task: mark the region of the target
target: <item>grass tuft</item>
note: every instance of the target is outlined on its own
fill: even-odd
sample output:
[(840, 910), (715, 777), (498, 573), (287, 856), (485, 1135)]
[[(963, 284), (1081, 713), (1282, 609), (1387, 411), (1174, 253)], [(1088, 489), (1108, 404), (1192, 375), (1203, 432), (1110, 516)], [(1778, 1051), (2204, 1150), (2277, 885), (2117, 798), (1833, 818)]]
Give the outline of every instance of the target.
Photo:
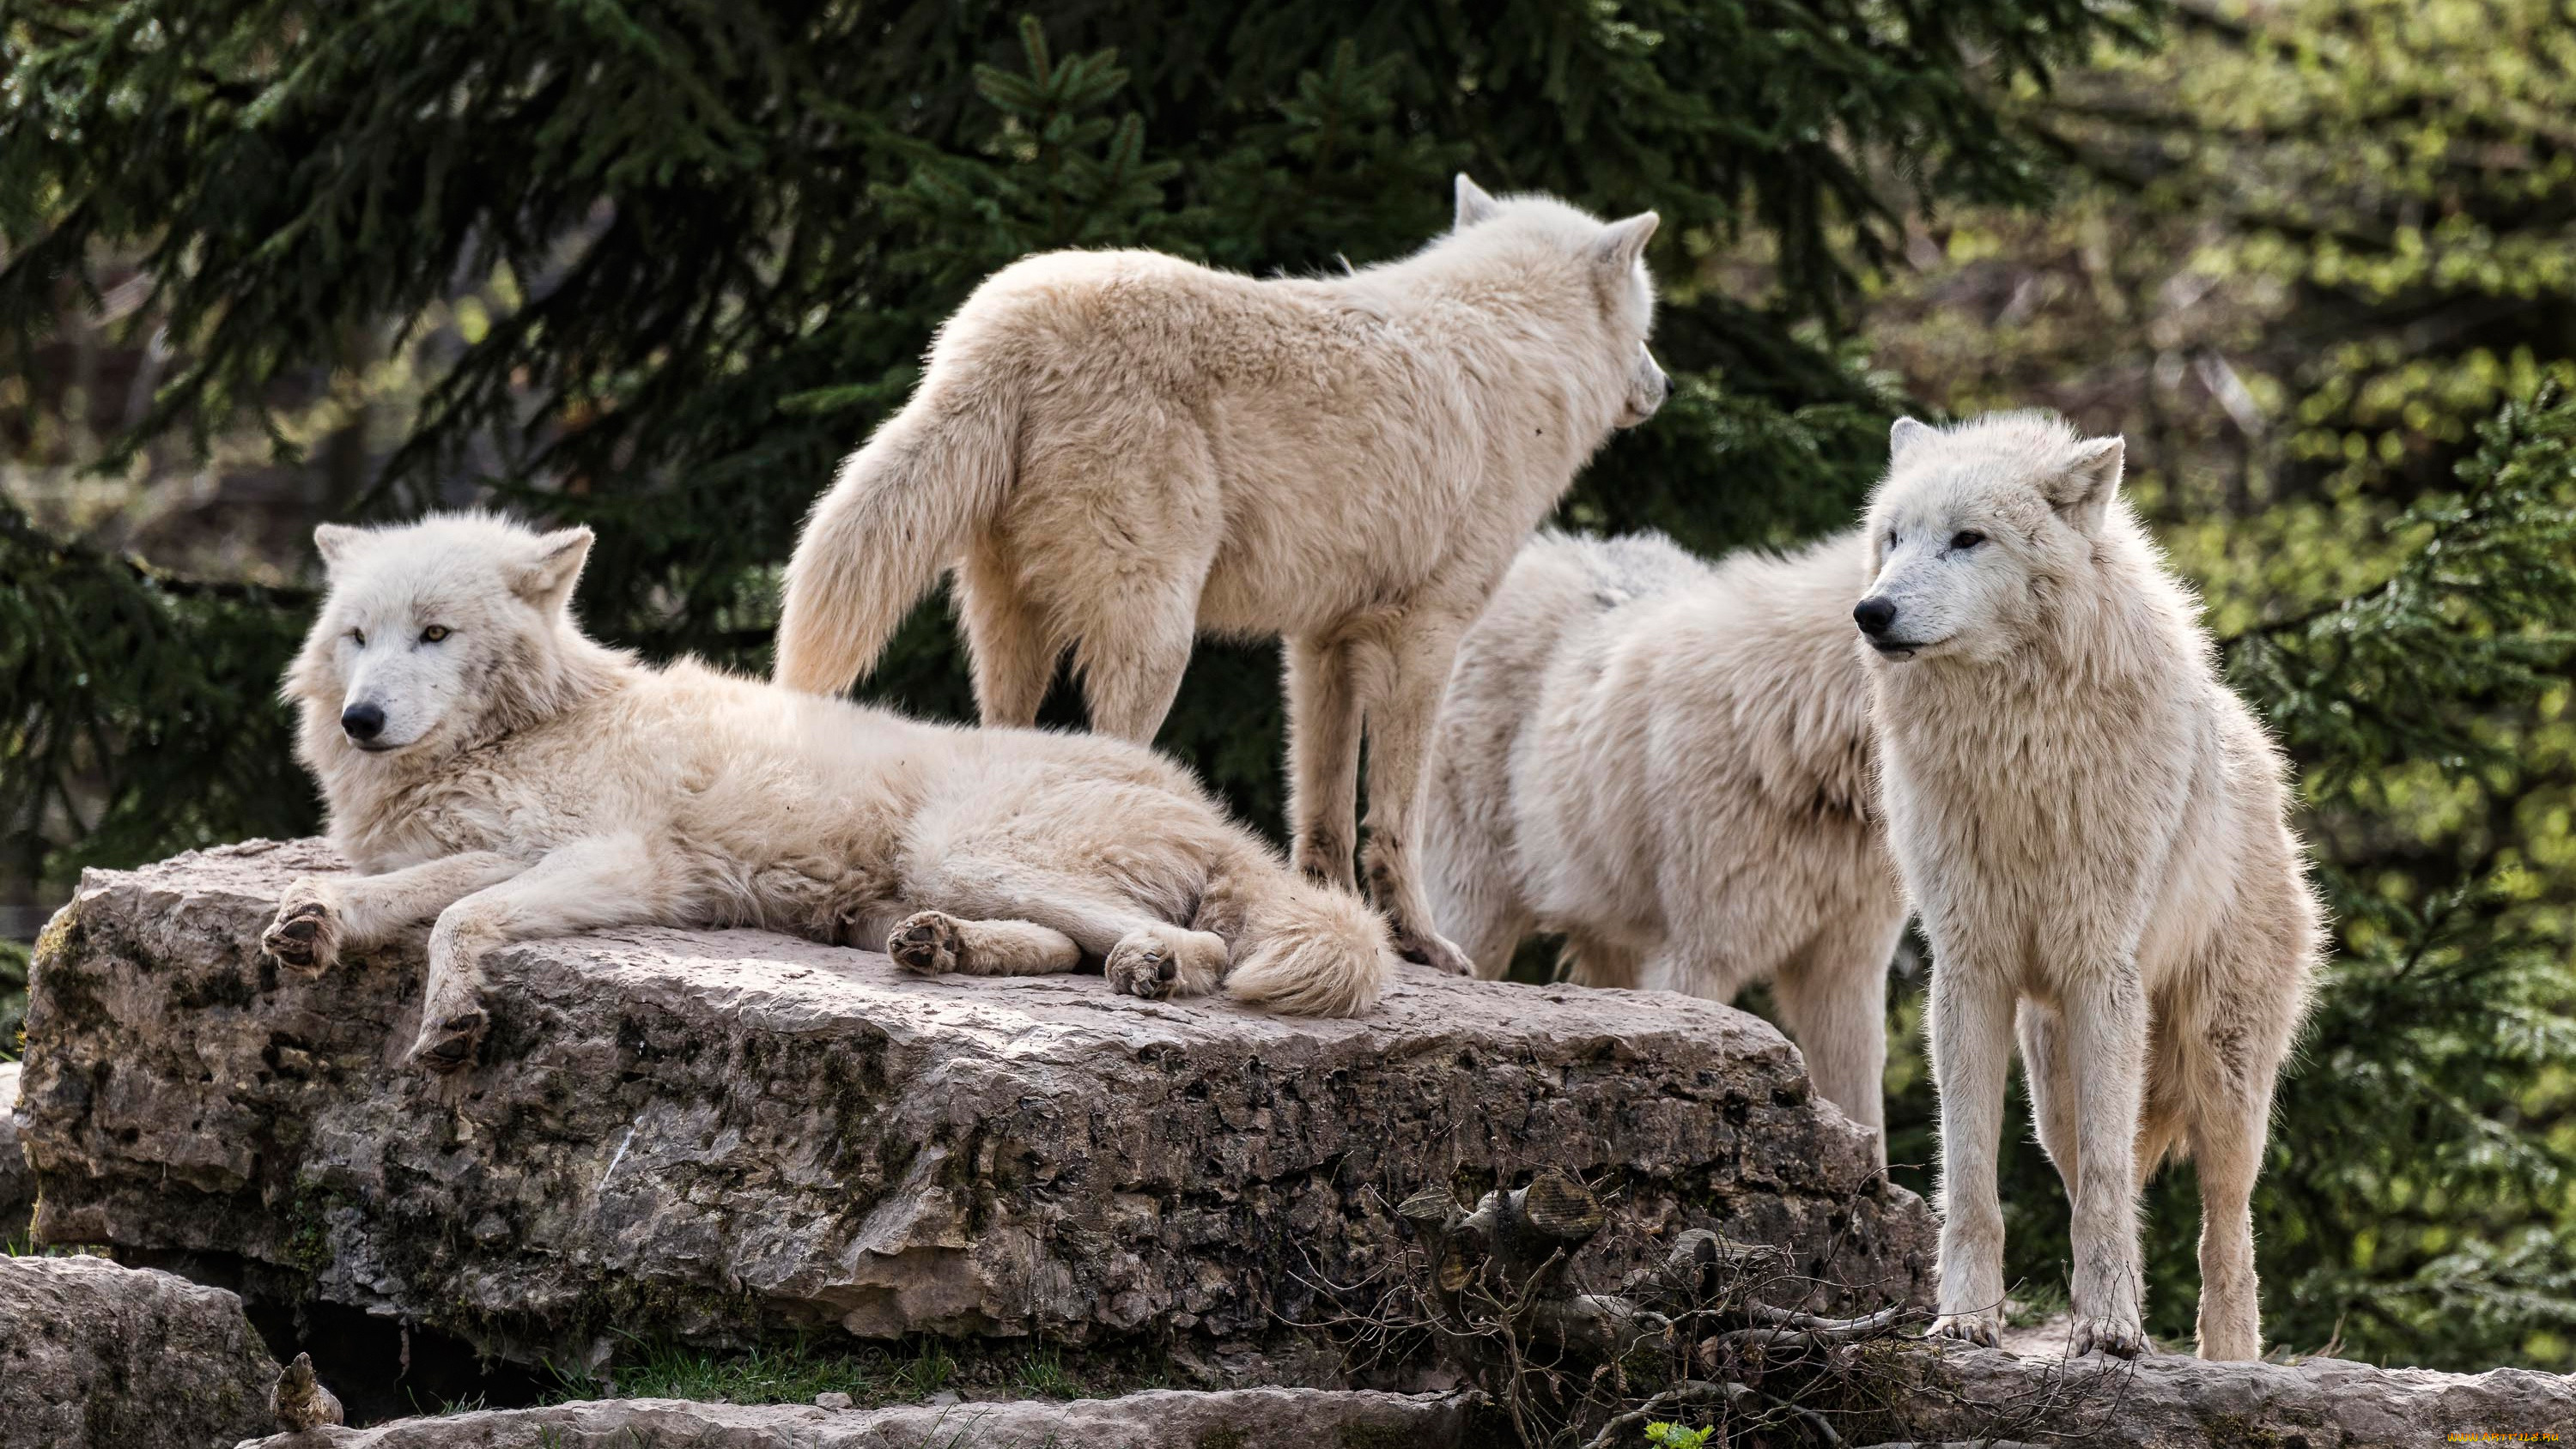
[(749, 1405), (810, 1403), (821, 1393), (846, 1393), (859, 1408), (915, 1402), (952, 1388), (982, 1398), (1068, 1399), (1167, 1383), (1168, 1375), (1113, 1372), (1114, 1383), (1096, 1384), (1067, 1367), (1059, 1351), (1048, 1346), (962, 1365), (944, 1341), (922, 1337), (891, 1346), (824, 1347), (807, 1338), (722, 1353), (629, 1336), (598, 1380), (557, 1370), (556, 1402), (600, 1397), (664, 1398)]

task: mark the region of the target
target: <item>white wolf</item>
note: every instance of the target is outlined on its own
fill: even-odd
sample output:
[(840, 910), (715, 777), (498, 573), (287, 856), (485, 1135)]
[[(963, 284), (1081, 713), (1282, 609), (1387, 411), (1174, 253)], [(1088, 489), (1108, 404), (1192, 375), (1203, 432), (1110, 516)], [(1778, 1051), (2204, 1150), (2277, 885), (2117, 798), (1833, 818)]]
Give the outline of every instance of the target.
[(2117, 493), (2124, 447), (2117, 437), (2088, 440), (2043, 414), (1999, 414), (1941, 432), (1907, 419), (1894, 426), (1890, 470), (1867, 512), (1876, 575), (1853, 615), (1874, 648), (1874, 713), (1892, 847), (1933, 950), (1929, 1032), (1941, 1110), (1943, 1216), (1936, 1331), (1992, 1344), (2004, 1290), (1994, 1157), (2016, 1016), (2037, 1129), (2071, 1199), (2076, 1351), (2143, 1349), (2136, 1194), (2167, 1153), (2196, 1160), (2202, 1201), (2199, 1349), (2204, 1358), (2253, 1359), (2261, 1348), (2249, 1198), (2266, 1140), (2271, 1089), (2303, 1013), (2324, 927), (2290, 828), (2285, 763), (2257, 720), (2222, 683), (2194, 599), (2163, 570), (2159, 554)]
[(1866, 543), (1848, 532), (1785, 558), (1746, 552), (1710, 566), (1656, 534), (1604, 541), (1543, 534), (1526, 547), (1462, 645), (1439, 719), (1425, 804), (1424, 865), (1435, 922), (1492, 978), (1502, 974), (1519, 939), (1535, 928), (1564, 933), (1577, 982), (1676, 991), (1722, 1000), (1767, 979), (1819, 1092), (1854, 1120), (1883, 1133), (1885, 978), (1905, 912), (1876, 808), (1868, 711), (1870, 687), (1849, 608), (1870, 574)]
[(1383, 923), (1354, 896), (1306, 881), (1222, 813), (1185, 771), (1138, 745), (1092, 737), (930, 725), (681, 663), (655, 670), (585, 637), (567, 607), (592, 535), (582, 529), (541, 535), (492, 517), (460, 514), (384, 531), (320, 528), (331, 589), (284, 691), (301, 708), (300, 754), (323, 786), (333, 843), (362, 873), (295, 881), (263, 943), (284, 964), (310, 973), (431, 917), (429, 980), (413, 1059), (438, 1071), (467, 1064), (484, 1028), (481, 959), (500, 943), (622, 924), (749, 925), (880, 948), (912, 971), (999, 975), (1064, 972), (1097, 958), (1116, 989), (1151, 998), (1215, 991), (1294, 1013), (1353, 1014), (1370, 1008), (1395, 965)]
[(916, 397), (848, 460), (809, 518), (788, 570), (776, 679), (798, 689), (836, 694), (870, 666), (918, 596), (952, 564), (985, 724), (1031, 724), (1063, 650), (1072, 647), (1095, 730), (1149, 743), (1171, 704), (1198, 633), (1286, 640), (1295, 861), (1316, 877), (1351, 884), (1360, 728), (1365, 718), (1370, 760), (1368, 882), (1404, 953), (1461, 974), (1469, 963), (1431, 928), (1411, 856), (1423, 750), (1458, 637), (1480, 611), (1512, 555), (1611, 431), (1649, 418), (1669, 389), (1646, 347), (1654, 296), (1640, 256), (1658, 221), (1651, 212), (1610, 224), (1540, 195), (1493, 199), (1459, 176), (1455, 229), (1407, 259), (1325, 279), (1250, 279), (1145, 251), (1061, 252), (1025, 259), (991, 277), (941, 329)]

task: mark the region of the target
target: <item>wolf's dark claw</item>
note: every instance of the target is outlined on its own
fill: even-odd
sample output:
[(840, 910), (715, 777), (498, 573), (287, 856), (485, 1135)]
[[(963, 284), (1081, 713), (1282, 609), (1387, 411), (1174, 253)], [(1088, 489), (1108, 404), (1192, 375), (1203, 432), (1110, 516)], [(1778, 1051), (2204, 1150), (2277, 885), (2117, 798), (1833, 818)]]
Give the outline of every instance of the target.
[(413, 1059), (417, 1065), (440, 1075), (450, 1075), (470, 1064), (488, 1025), (488, 1015), (479, 1008), (451, 1016), (439, 1024), (434, 1035), (425, 1032), (422, 1041), (414, 1048)]

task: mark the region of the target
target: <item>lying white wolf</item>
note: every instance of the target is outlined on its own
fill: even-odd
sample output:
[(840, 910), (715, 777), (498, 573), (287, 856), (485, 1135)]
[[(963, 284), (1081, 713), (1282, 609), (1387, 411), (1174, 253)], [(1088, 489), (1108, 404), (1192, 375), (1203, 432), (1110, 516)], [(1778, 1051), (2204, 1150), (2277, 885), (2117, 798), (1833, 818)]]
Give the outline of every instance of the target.
[(501, 943), (624, 924), (745, 925), (880, 948), (912, 971), (999, 975), (1061, 973), (1098, 958), (1116, 989), (1151, 998), (1225, 990), (1236, 999), (1302, 1014), (1355, 1014), (1371, 1007), (1394, 966), (1383, 924), (1355, 896), (1305, 881), (1219, 809), (1185, 771), (1138, 745), (1093, 737), (937, 726), (682, 664), (653, 670), (582, 635), (567, 606), (592, 536), (584, 529), (541, 535), (492, 517), (460, 514), (377, 532), (325, 526), (315, 536), (330, 571), (330, 593), (285, 685), (301, 712), (300, 753), (325, 791), (332, 843), (363, 873), (295, 881), (263, 943), (286, 966), (311, 972), (435, 916), (416, 1062), (443, 1072), (467, 1064), (484, 1029), (482, 958)]
[(1577, 983), (1685, 992), (1722, 1001), (1766, 980), (1820, 1094), (1874, 1132), (1884, 1132), (1885, 978), (1905, 912), (1877, 813), (1867, 673), (1850, 622), (1851, 601), (1869, 577), (1867, 544), (1847, 532), (1785, 558), (1750, 552), (1705, 564), (1658, 535), (1602, 540), (1543, 534), (1526, 547), (1463, 644), (1439, 719), (1425, 809), (1424, 868), (1437, 927), (1467, 948), (1485, 977), (1500, 977), (1517, 942), (1534, 928), (1563, 933)]
[(2003, 414), (1940, 432), (1909, 420), (1895, 425), (1889, 474), (1867, 512), (1876, 576), (1853, 615), (1874, 648), (1874, 712), (1892, 846), (1933, 950), (1929, 1031), (1941, 1112), (1943, 1219), (1935, 1331), (1993, 1344), (2004, 1290), (1995, 1154), (2016, 1017), (2037, 1129), (2072, 1201), (2074, 1349), (2136, 1354), (2143, 1346), (2136, 1195), (2167, 1153), (2196, 1160), (2202, 1205), (2199, 1349), (2204, 1358), (2254, 1359), (2261, 1351), (2249, 1200), (2266, 1141), (2271, 1090), (2304, 1010), (2323, 925), (2290, 828), (2285, 763), (2259, 723), (2221, 681), (2195, 605), (2117, 494), (2124, 447), (2037, 414)]
[(1198, 633), (1285, 640), (1296, 863), (1319, 878), (1351, 884), (1362, 720), (1370, 758), (1368, 880), (1405, 953), (1461, 974), (1469, 963), (1432, 928), (1411, 857), (1424, 746), (1456, 646), (1521, 544), (1612, 430), (1649, 418), (1669, 389), (1646, 347), (1654, 300), (1640, 253), (1657, 226), (1651, 212), (1609, 225), (1545, 196), (1491, 198), (1460, 176), (1455, 229), (1407, 259), (1330, 278), (1257, 280), (1142, 251), (1052, 253), (1021, 261), (990, 278), (941, 329), (916, 396), (849, 459), (807, 523), (788, 571), (776, 679), (801, 690), (836, 694), (870, 666), (917, 598), (951, 565), (986, 725), (1032, 724), (1062, 652), (1072, 647), (1096, 731), (1150, 743), (1174, 698)]

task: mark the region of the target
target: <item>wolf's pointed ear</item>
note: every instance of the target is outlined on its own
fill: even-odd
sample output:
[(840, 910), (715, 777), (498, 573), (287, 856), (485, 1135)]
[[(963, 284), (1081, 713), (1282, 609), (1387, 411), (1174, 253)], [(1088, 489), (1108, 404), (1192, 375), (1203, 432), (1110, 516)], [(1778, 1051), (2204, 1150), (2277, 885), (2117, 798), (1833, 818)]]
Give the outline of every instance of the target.
[(594, 537), (591, 529), (579, 526), (542, 535), (536, 540), (529, 556), (516, 566), (510, 576), (512, 589), (544, 612), (561, 611), (574, 589)]
[(314, 542), (327, 571), (336, 566), (346, 557), (364, 535), (365, 530), (347, 526), (326, 523), (317, 526), (314, 533)]
[(1899, 417), (1892, 426), (1890, 434), (1890, 464), (1894, 464), (1912, 447), (1932, 437), (1936, 430), (1912, 417)]
[(2042, 485), (2052, 507), (2073, 526), (2088, 536), (2100, 530), (2123, 475), (2124, 440), (2118, 436), (2087, 440), (2079, 445), (2065, 469)]
[(1455, 217), (1453, 230), (1460, 230), (1491, 217), (1499, 211), (1498, 203), (1462, 171), (1455, 177)]
[(1636, 265), (1645, 247), (1659, 227), (1659, 214), (1649, 211), (1611, 223), (1595, 243), (1595, 253), (1613, 274), (1623, 274)]

